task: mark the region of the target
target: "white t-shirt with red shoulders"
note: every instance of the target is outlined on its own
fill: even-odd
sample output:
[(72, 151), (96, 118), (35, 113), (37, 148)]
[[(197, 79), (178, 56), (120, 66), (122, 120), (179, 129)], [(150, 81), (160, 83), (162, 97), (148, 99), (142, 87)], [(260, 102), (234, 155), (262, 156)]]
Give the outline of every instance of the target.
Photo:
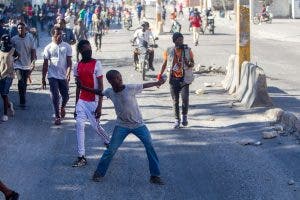
[[(83, 86), (91, 88), (98, 89), (98, 78), (102, 77), (103, 75), (103, 71), (101, 62), (94, 59), (90, 61), (85, 63), (86, 62), (79, 62), (74, 68), (74, 76), (77, 77)], [(80, 93), (79, 99), (90, 102), (94, 101), (98, 101), (98, 96), (93, 93), (83, 90), (81, 90)]]

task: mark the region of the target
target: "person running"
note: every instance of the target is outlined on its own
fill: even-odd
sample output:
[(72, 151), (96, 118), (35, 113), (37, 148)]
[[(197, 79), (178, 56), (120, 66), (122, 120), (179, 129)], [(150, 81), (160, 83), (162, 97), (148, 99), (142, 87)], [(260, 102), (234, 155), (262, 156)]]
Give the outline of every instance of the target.
[(100, 13), (96, 13), (98, 14), (96, 15), (94, 21), (93, 19), (93, 24), (94, 40), (96, 47), (96, 51), (100, 50), (101, 52), (102, 40), (103, 32), (105, 28), (105, 24), (102, 18), (101, 17)]
[[(88, 36), (87, 35), (88, 31), (86, 27), (84, 26), (83, 22), (79, 17), (78, 22), (74, 29), (74, 33), (75, 39), (77, 41), (77, 45), (81, 40), (87, 40)], [(79, 52), (77, 48), (76, 49), (76, 57), (78, 63), (79, 60)]]
[(181, 33), (175, 32), (172, 37), (175, 47), (170, 47), (163, 53), (163, 57), (164, 61), (160, 73), (157, 77), (159, 81), (162, 77), (162, 75), (167, 67), (170, 71), (169, 78), (170, 89), (171, 95), (173, 102), (173, 107), (175, 118), (174, 128), (180, 128), (180, 123), (181, 121), (179, 109), (179, 97), (181, 92), (182, 102), (182, 125), (187, 127), (188, 123), (187, 117), (189, 102), (189, 83), (184, 80), (186, 72), (190, 69), (194, 67), (194, 63), (193, 54), (190, 48), (183, 44), (183, 36)]
[(13, 60), (18, 56), (10, 41), (10, 38), (8, 34), (4, 34), (1, 38), (0, 53), (0, 93), (3, 100), (4, 110), (4, 114), (0, 120), (4, 122), (8, 120), (8, 115), (13, 116), (15, 112), (13, 107), (13, 103), (9, 101), (8, 94), (13, 81), (14, 75)]
[(18, 30), (18, 35), (12, 37), (11, 41), (19, 56), (15, 62), (14, 61), (14, 66), (18, 80), (18, 87), (20, 104), (19, 104), (21, 109), (25, 109), (26, 107), (26, 99), (27, 81), (32, 71), (34, 70), (35, 66), (35, 60), (37, 59), (36, 54), (36, 47), (34, 39), (31, 34), (26, 32), (26, 27), (24, 23), (20, 22), (17, 26)]
[[(147, 83), (143, 84), (123, 84), (122, 76), (119, 71), (115, 70), (110, 70), (106, 75), (107, 80), (111, 84), (112, 88), (108, 88), (102, 93), (99, 91), (97, 93), (107, 97), (112, 101), (114, 105), (117, 118), (112, 137), (108, 148), (103, 154), (100, 160), (96, 170), (93, 175), (93, 180), (98, 183), (105, 175), (112, 159), (117, 150), (129, 134), (132, 133), (140, 139), (144, 145), (147, 155), (149, 163), (150, 177), (150, 183), (156, 184), (163, 185), (164, 183), (160, 177), (159, 161), (156, 153), (153, 147), (150, 133), (146, 125), (144, 124), (140, 110), (137, 102), (136, 95), (142, 92), (142, 90), (147, 88), (154, 87), (158, 87), (162, 85), (165, 81), (165, 79), (161, 79), (156, 82)], [(83, 88), (91, 90), (91, 88)], [(93, 91), (96, 93), (98, 91)]]
[[(52, 42), (45, 47), (44, 52), (44, 60), (42, 74), (42, 89), (46, 89), (46, 75), (48, 74), (48, 78), (52, 100), (53, 105), (55, 113), (55, 118), (54, 125), (61, 125), (61, 119), (64, 118), (66, 113), (65, 110), (66, 105), (69, 99), (69, 93), (68, 83), (70, 80), (70, 76), (72, 64), (72, 49), (70, 45), (62, 40), (62, 30), (58, 27), (54, 27), (52, 31)], [(61, 106), (59, 109), (60, 99), (60, 94), (62, 98)]]
[(6, 200), (18, 200), (19, 198), (19, 194), (16, 192), (7, 187), (5, 184), (0, 181), (0, 190), (4, 195)]
[(78, 44), (77, 48), (82, 56), (82, 59), (74, 69), (74, 75), (76, 79), (77, 84), (76, 91), (76, 107), (75, 111), (76, 125), (76, 129), (78, 148), (78, 159), (74, 162), (73, 167), (80, 167), (86, 165), (87, 161), (85, 157), (85, 147), (84, 142), (85, 134), (84, 130), (85, 126), (85, 121), (88, 120), (93, 128), (95, 129), (97, 134), (101, 137), (104, 142), (105, 147), (109, 145), (109, 137), (105, 130), (100, 126), (99, 121), (101, 115), (102, 105), (102, 96), (95, 95), (93, 92), (84, 90), (80, 87), (82, 85), (92, 89), (102, 91), (103, 89), (103, 71), (102, 67), (101, 62), (96, 60), (92, 58), (92, 52), (90, 43), (86, 40), (81, 40)]

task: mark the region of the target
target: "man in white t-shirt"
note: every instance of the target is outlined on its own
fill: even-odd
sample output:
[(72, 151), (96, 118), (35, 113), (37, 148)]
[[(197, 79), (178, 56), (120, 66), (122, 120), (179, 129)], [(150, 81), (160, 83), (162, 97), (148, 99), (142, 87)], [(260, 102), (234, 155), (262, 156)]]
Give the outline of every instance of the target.
[[(67, 43), (62, 41), (62, 30), (58, 27), (54, 27), (52, 31), (52, 42), (45, 47), (44, 52), (44, 59), (42, 77), (42, 85), (43, 89), (46, 89), (46, 75), (48, 72), (48, 78), (53, 105), (55, 112), (55, 125), (61, 125), (61, 118), (65, 118), (65, 107), (69, 99), (68, 90), (69, 92), (68, 83), (70, 80), (70, 75), (72, 64), (71, 57), (72, 59), (72, 50), (71, 46)], [(60, 99), (61, 94), (62, 100), (61, 110), (59, 109)]]
[(66, 28), (72, 29), (73, 30), (75, 26), (75, 20), (76, 18), (73, 14), (71, 10), (69, 10), (66, 14), (65, 20), (66, 22)]
[[(133, 44), (134, 43), (136, 43), (139, 49), (140, 48), (147, 48), (149, 52), (149, 67), (153, 72), (154, 70), (153, 63), (154, 55), (154, 51), (152, 47), (150, 50), (149, 46), (150, 40), (151, 38), (154, 45), (155, 43), (155, 39), (153, 35), (151, 30), (149, 28), (149, 24), (148, 22), (144, 22), (141, 24), (142, 28), (136, 30), (134, 34)], [(140, 52), (135, 50), (134, 53), (134, 62), (137, 63), (138, 61), (138, 57), (137, 52)]]

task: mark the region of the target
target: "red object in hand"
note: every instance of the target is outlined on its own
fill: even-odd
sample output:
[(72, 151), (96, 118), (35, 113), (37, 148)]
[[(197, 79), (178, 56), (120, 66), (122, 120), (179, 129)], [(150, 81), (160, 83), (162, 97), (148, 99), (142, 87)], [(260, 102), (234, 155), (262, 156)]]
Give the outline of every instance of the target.
[(157, 80), (161, 80), (162, 76), (162, 74), (158, 74), (157, 76)]

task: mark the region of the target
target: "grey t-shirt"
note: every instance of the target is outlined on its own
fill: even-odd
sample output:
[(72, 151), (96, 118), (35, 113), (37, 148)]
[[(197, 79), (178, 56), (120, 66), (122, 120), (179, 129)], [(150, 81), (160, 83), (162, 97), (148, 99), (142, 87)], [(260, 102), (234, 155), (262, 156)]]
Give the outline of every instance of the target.
[(19, 58), (14, 62), (14, 68), (17, 69), (29, 70), (30, 69), (31, 61), (31, 50), (36, 49), (35, 44), (35, 42), (32, 35), (30, 33), (26, 33), (25, 37), (23, 38), (18, 35), (12, 37), (11, 41), (14, 47), (19, 54)]
[(103, 95), (112, 100), (113, 104), (114, 104), (115, 110), (117, 117), (116, 125), (123, 127), (130, 128), (137, 128), (143, 125), (145, 125), (144, 124), (140, 110), (137, 102), (136, 95), (137, 94), (142, 92), (143, 86), (142, 84), (127, 84), (129, 85), (125, 85), (125, 89), (118, 93), (114, 92), (112, 88), (110, 88), (106, 89), (103, 93)]
[(71, 57), (72, 55), (72, 48), (69, 44), (65, 42), (61, 42), (61, 43), (57, 45), (56, 43), (52, 42), (46, 46), (44, 50), (44, 59), (47, 59), (49, 62), (48, 74), (48, 78), (54, 78), (59, 79), (61, 80), (66, 79), (67, 73), (67, 57)]

